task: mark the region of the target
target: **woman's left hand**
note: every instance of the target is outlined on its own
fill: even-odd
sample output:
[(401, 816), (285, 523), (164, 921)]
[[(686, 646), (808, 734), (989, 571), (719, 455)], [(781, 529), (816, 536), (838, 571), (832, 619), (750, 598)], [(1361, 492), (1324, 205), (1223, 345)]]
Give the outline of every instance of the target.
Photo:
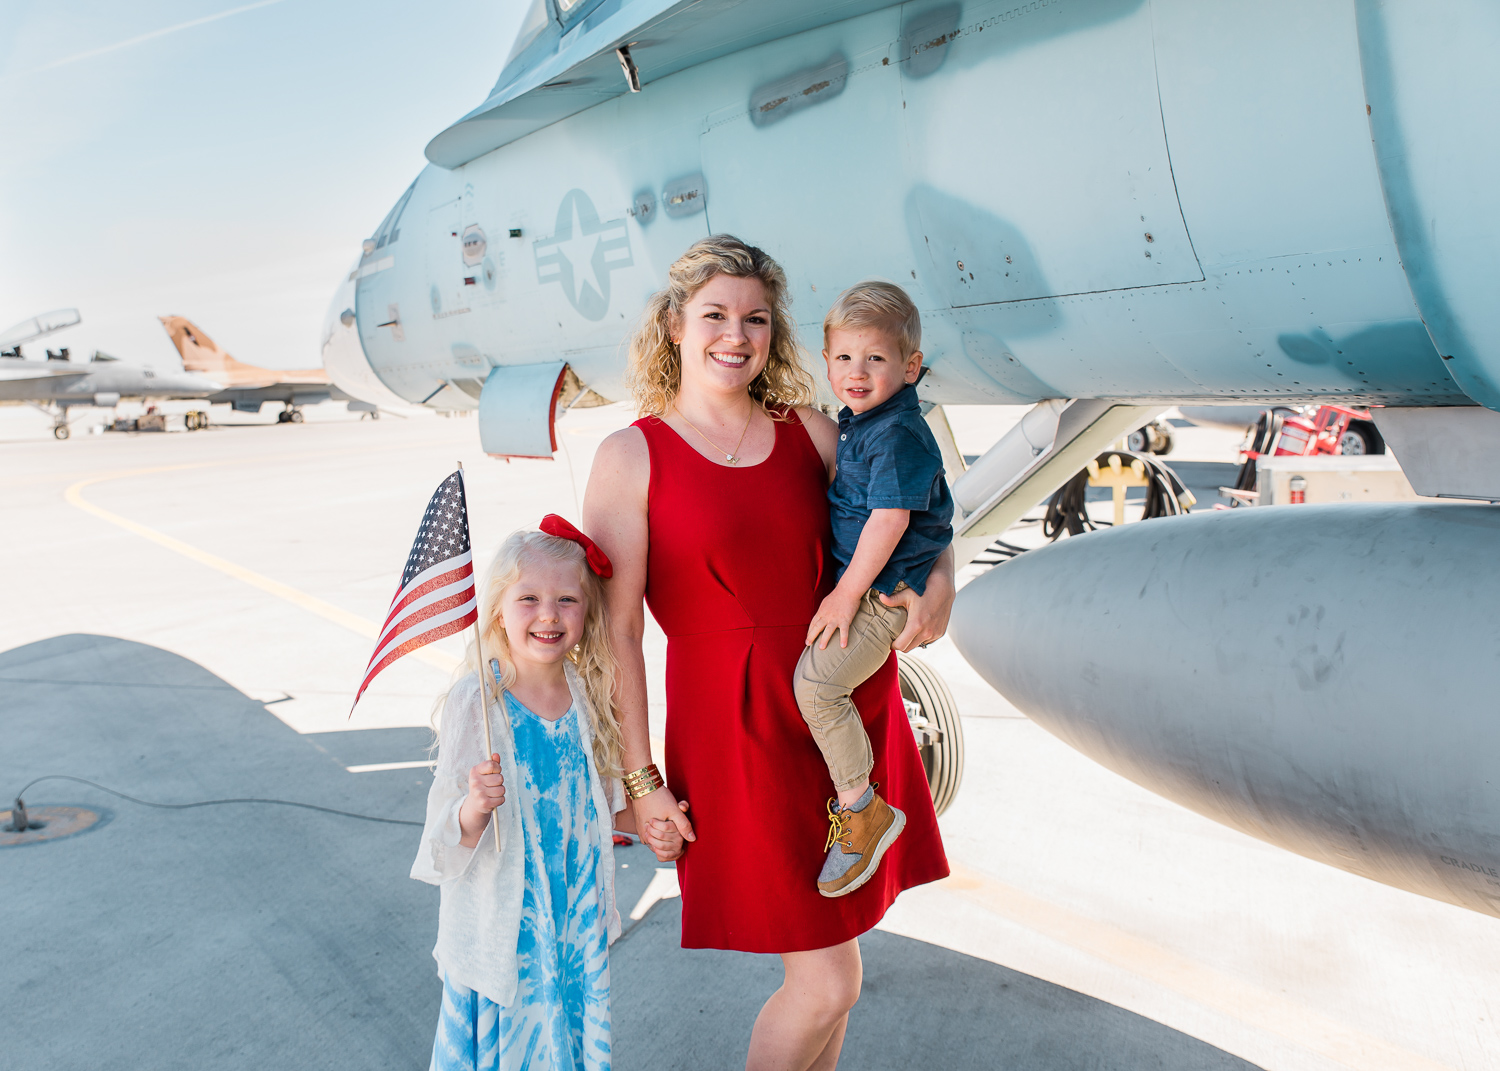
[(893, 596), (881, 594), (880, 598), (885, 605), (893, 607), (904, 607), (907, 611), (906, 627), (893, 643), (893, 650), (907, 652), (934, 641), (945, 634), (955, 595), (951, 550), (934, 566), (929, 575), (924, 593), (919, 597), (912, 588), (904, 588)]
[(669, 862), (682, 857), (688, 844), (681, 827), (687, 827), (688, 836), (692, 836), (691, 827), (685, 816), (689, 808), (687, 801), (678, 801), (676, 806), (684, 816), (680, 824), (670, 818), (646, 816), (640, 812), (646, 810), (645, 801), (652, 797), (648, 796), (634, 802), (636, 806), (635, 825), (641, 839), (654, 853), (660, 862)]

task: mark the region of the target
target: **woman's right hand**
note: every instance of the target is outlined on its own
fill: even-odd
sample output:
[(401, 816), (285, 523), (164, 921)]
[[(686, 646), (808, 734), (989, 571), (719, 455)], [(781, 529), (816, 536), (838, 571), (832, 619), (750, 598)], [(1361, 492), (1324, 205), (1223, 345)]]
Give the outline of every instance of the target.
[(678, 859), (686, 849), (686, 842), (697, 840), (686, 814), (689, 804), (685, 801), (678, 802), (669, 789), (664, 787), (633, 801), (637, 829), (642, 839), (661, 862)]

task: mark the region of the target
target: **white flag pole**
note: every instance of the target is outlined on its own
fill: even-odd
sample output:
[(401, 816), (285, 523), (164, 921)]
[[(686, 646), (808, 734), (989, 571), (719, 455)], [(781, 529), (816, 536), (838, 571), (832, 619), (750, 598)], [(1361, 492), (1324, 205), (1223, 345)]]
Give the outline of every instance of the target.
[[(482, 650), (482, 634), (477, 613), (473, 624), (479, 677), (481, 688), (481, 703), (486, 749), (486, 761), (490, 761), (494, 754), (491, 735), (489, 707), (491, 696), (498, 702), (500, 698), (497, 692), (491, 692), (489, 667)], [(472, 527), (469, 523), (467, 504), (467, 490), (463, 475), (464, 470), (463, 463), (459, 460), (458, 469), (464, 494), (465, 522), (469, 532), (471, 548), (471, 562), (474, 543)], [(497, 853), (501, 851), (498, 820), (491, 810), (490, 821)], [(479, 601), (479, 582), (475, 581), (476, 607)]]

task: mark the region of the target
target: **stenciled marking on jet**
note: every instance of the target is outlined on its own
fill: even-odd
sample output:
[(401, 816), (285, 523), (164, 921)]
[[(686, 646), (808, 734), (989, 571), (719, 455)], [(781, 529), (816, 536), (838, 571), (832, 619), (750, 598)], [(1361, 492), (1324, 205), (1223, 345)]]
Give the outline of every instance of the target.
[[(590, 320), (601, 320), (609, 309), (611, 270), (633, 266), (633, 259), (625, 218), (601, 222), (589, 197), (579, 188), (567, 192), (560, 204), (553, 236), (535, 241), (534, 248), (538, 283), (559, 282), (570, 303), (579, 314)], [(577, 270), (579, 265), (586, 266), (585, 272)]]
[(1462, 859), (1445, 855), (1439, 855), (1441, 862), (1448, 866), (1466, 870), (1491, 878), (1500, 878), (1500, 873), (1494, 868), (1480, 864), (1472, 863)]

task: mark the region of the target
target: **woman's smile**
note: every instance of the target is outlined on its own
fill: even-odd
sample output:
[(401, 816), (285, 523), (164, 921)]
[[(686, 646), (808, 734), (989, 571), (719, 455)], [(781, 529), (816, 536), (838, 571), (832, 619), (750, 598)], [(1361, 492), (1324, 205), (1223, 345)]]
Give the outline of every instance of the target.
[(764, 369), (768, 360), (772, 336), (770, 304), (760, 279), (718, 275), (702, 286), (683, 308), (673, 334), (681, 355), (684, 376), (690, 380), (697, 379), (715, 391), (740, 390)]

